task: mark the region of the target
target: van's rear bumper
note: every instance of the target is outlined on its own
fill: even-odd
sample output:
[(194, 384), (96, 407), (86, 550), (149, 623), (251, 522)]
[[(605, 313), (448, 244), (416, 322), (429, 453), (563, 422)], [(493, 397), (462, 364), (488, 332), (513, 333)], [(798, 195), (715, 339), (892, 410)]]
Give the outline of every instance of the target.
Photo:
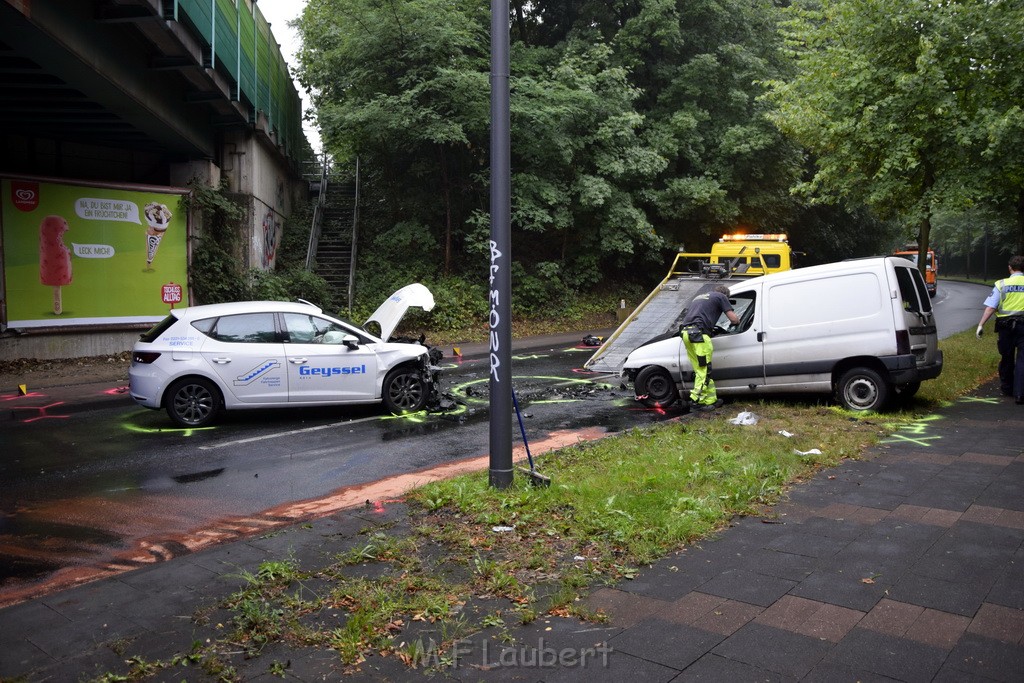
[(943, 352), (939, 350), (933, 363), (926, 365), (919, 365), (915, 356), (911, 354), (885, 357), (881, 358), (888, 371), (890, 380), (893, 384), (904, 384), (921, 381), (938, 377), (941, 373), (943, 362)]

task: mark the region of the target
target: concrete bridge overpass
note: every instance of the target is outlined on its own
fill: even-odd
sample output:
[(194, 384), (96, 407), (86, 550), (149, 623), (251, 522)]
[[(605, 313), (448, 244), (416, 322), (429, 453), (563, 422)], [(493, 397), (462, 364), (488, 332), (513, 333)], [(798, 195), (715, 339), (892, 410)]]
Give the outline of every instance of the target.
[[(301, 101), (275, 39), (255, 0), (0, 0), (0, 176), (46, 183), (66, 183), (138, 190), (181, 188), (196, 179), (214, 187), (222, 184), (241, 201), (248, 215), (242, 258), (249, 267), (271, 267), (282, 224), (306, 189), (303, 173), (309, 171), (313, 154), (302, 132)], [(143, 323), (117, 325), (98, 315), (96, 325), (51, 320), (21, 330), (9, 324), (19, 291), (13, 282), (11, 217), (25, 219), (12, 209), (6, 216), (0, 319), (0, 358), (90, 355), (122, 350)], [(193, 235), (203, 230), (196, 216), (189, 217)]]

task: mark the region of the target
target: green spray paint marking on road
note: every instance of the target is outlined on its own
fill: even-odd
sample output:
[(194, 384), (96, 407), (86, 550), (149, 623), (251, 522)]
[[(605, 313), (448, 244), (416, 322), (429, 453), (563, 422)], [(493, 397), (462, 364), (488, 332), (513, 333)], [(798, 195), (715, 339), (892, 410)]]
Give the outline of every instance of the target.
[(128, 421), (130, 415), (123, 420), (123, 427), (126, 431), (147, 434), (170, 434), (180, 436), (190, 437), (196, 432), (214, 430), (218, 428), (215, 426), (196, 428), (159, 428), (155, 427), (151, 428), (143, 427)]
[(412, 413), (406, 413), (399, 415), (383, 415), (378, 419), (385, 420), (404, 420), (415, 423), (424, 423), (428, 414), (425, 410)]
[(897, 425), (897, 431), (888, 438), (880, 441), (881, 444), (901, 444), (908, 443), (927, 448), (931, 445), (929, 441), (941, 440), (942, 436), (928, 436), (928, 432), (935, 422), (945, 419), (942, 415), (928, 415), (907, 423), (901, 423)]
[[(943, 415), (929, 415), (916, 419), (909, 423), (903, 423), (896, 425), (888, 425), (897, 427), (896, 432), (886, 439), (880, 441), (881, 444), (899, 444), (908, 443), (927, 448), (931, 446), (928, 442), (940, 440), (943, 436), (928, 436), (929, 429), (936, 422), (946, 419)], [(988, 405), (999, 405), (999, 398), (987, 397), (966, 396), (956, 400), (961, 403), (980, 403)]]

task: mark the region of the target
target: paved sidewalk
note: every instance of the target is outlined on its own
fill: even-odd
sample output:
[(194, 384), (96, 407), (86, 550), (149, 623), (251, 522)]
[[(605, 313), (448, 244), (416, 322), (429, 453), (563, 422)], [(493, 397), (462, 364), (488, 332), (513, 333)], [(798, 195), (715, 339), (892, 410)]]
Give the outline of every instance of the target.
[[(948, 681), (1024, 681), (1024, 408), (998, 396), (998, 385), (993, 384), (894, 434), (860, 460), (844, 462), (795, 487), (769, 518), (740, 520), (716, 538), (666, 558), (616, 587), (595, 590), (588, 602), (610, 614), (610, 624), (583, 623), (569, 618), (546, 617), (512, 631), (517, 644), (509, 645), (491, 628), (462, 642), (448, 655), (459, 665), (434, 679), (468, 681)], [(26, 681), (75, 681), (106, 671), (125, 672), (124, 658), (138, 654), (151, 661), (190, 651), (192, 643), (223, 635), (214, 625), (229, 615), (214, 610), (208, 625), (196, 625), (190, 617), (240, 586), (239, 570), (291, 554), (304, 568), (322, 565), (328, 556), (355, 545), (368, 524), (392, 523), (397, 534), (410, 522), (401, 503), (347, 511), (270, 536), (232, 543), (0, 610), (0, 677), (23, 676)], [(243, 680), (280, 681), (268, 668), (272, 661), (288, 662), (284, 680), (416, 680), (423, 674), (405, 668), (396, 658), (370, 657), (357, 675), (342, 677), (334, 652), (272, 644), (257, 659), (232, 661)], [(155, 680), (182, 680), (186, 671), (175, 669), (159, 673)], [(214, 680), (193, 667), (187, 680)]]

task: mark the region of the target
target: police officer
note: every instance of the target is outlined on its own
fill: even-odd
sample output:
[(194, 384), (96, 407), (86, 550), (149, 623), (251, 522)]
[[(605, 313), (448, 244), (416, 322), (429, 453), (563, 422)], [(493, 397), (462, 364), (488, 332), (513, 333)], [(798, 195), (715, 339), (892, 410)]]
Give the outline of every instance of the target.
[(691, 403), (696, 405), (698, 410), (712, 410), (721, 405), (721, 401), (717, 399), (715, 384), (710, 375), (713, 347), (710, 335), (720, 315), (724, 313), (733, 325), (739, 324), (739, 319), (733, 309), (728, 297), (729, 289), (723, 285), (718, 285), (713, 290), (696, 296), (688, 308), (682, 321), (680, 331), (689, 361), (695, 373), (694, 384), (690, 394)]
[(1001, 389), (1004, 395), (1014, 397), (1017, 404), (1024, 404), (1024, 256), (1016, 255), (1009, 259), (1009, 277), (996, 282), (991, 294), (985, 301), (985, 308), (975, 334), (981, 339), (984, 325), (994, 312), (996, 316), (997, 348), (1001, 357), (998, 367)]

